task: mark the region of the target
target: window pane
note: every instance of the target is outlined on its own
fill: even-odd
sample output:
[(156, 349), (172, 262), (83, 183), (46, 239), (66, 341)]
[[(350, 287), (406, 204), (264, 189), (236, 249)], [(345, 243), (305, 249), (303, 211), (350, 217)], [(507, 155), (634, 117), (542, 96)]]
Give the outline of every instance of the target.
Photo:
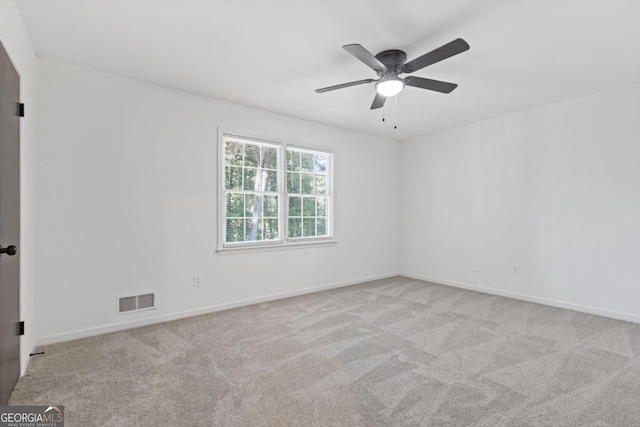
[(225, 189), (229, 189), (238, 190), (242, 189), (242, 168), (238, 167), (225, 167)]
[(317, 154), (315, 156), (314, 171), (317, 173), (321, 173), (326, 174), (327, 160), (327, 155), (325, 154)]
[(246, 194), (245, 197), (245, 216), (248, 217), (252, 217), (253, 213), (256, 196), (252, 194)]
[(225, 165), (237, 165), (241, 166), (243, 162), (243, 150), (242, 143), (237, 141), (226, 141), (225, 146)]
[(315, 228), (315, 218), (304, 218), (303, 221), (303, 237), (307, 237), (314, 236), (316, 235)]
[(302, 199), (299, 197), (290, 196), (289, 199), (289, 216), (302, 216), (301, 201)]
[(256, 168), (260, 166), (260, 146), (252, 144), (245, 143), (244, 156), (244, 166), (252, 167), (256, 167)]
[(267, 171), (263, 169), (259, 168), (255, 170), (256, 174), (255, 181), (253, 189), (255, 191), (261, 191), (259, 192), (265, 191), (267, 174)]
[(327, 216), (326, 209), (326, 198), (320, 197), (319, 197), (315, 200), (317, 200), (317, 216), (323, 216), (321, 217)]
[(295, 237), (301, 237), (302, 235), (302, 219), (298, 218), (290, 218), (288, 221), (288, 236), (292, 238)]
[(264, 222), (264, 239), (267, 240), (274, 240), (278, 239), (278, 220), (276, 219), (265, 219)]
[(244, 215), (244, 195), (235, 193), (231, 193), (226, 195), (226, 216), (231, 217), (242, 218)]
[(316, 157), (312, 154), (306, 153), (301, 153), (301, 170), (304, 172), (313, 172), (314, 168), (314, 157)]
[(317, 235), (320, 236), (325, 236), (327, 235), (326, 224), (326, 218), (317, 218)]
[(304, 197), (303, 200), (303, 216), (307, 217), (312, 216), (316, 216), (315, 198), (313, 197)]
[(301, 177), (301, 191), (299, 191), (303, 194), (312, 194), (314, 193), (313, 188), (313, 175), (309, 174), (302, 174)]
[(299, 171), (300, 169), (300, 152), (297, 151), (287, 150), (287, 170), (292, 171)]
[(314, 194), (326, 194), (326, 179), (324, 175), (315, 175), (314, 180)]
[(246, 241), (257, 241), (262, 240), (263, 232), (263, 226), (262, 219), (255, 218), (257, 219), (249, 219), (245, 220), (245, 225)]
[(278, 218), (278, 196), (264, 196), (263, 209), (263, 216), (267, 217)]
[(261, 149), (262, 167), (270, 169), (277, 169), (277, 163), (278, 159), (277, 152), (276, 148), (272, 147), (266, 147), (262, 146)]
[(226, 242), (240, 242), (244, 241), (244, 220), (240, 219), (230, 219), (232, 220), (227, 220), (226, 225)]
[(287, 191), (290, 193), (300, 193), (300, 175), (297, 173), (292, 172), (288, 172), (287, 175)]
[(245, 168), (244, 171), (244, 187), (242, 187), (246, 190), (255, 190), (256, 188), (256, 177), (257, 169), (253, 169)]
[(266, 184), (264, 190), (265, 191), (278, 191), (278, 184), (277, 180), (278, 176), (277, 175), (277, 171), (266, 171), (266, 178), (265, 182)]

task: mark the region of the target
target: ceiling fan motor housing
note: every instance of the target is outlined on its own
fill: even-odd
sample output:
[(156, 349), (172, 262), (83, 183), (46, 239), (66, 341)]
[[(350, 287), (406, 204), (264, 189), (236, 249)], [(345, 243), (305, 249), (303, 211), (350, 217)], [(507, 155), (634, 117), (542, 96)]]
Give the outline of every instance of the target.
[(404, 51), (392, 49), (393, 50), (386, 50), (378, 53), (375, 57), (387, 67), (387, 72), (379, 72), (378, 74), (381, 76), (385, 74), (389, 74), (396, 75), (403, 71), (403, 66), (407, 59), (407, 55)]

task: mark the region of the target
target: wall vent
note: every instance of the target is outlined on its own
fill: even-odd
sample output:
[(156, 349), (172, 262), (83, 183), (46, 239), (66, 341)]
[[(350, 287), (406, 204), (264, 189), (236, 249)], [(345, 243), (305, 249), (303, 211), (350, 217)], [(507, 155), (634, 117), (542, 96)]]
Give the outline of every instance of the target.
[(121, 314), (126, 313), (135, 312), (152, 309), (155, 309), (155, 293), (148, 293), (139, 295), (117, 297), (117, 314)]

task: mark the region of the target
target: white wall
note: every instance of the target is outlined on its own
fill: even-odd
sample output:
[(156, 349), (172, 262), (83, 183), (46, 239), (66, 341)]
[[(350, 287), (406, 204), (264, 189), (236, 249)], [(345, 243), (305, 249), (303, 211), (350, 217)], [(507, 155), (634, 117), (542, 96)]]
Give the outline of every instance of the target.
[(36, 281), (36, 253), (35, 249), (36, 201), (35, 178), (36, 154), (36, 82), (37, 66), (36, 57), (15, 2), (11, 0), (0, 0), (0, 39), (20, 76), (21, 101), (25, 104), (26, 117), (22, 119), (20, 132), (21, 142), (21, 213), (20, 272), (21, 277), (20, 304), (21, 319), (25, 322), (25, 334), (21, 340), (21, 370), (24, 375), (30, 353), (33, 348), (36, 335), (35, 291)]
[[(398, 273), (398, 170), (399, 146), (396, 142), (308, 122), (137, 81), (39, 57), (39, 70), (38, 253), (38, 300), (39, 344), (126, 327), (120, 322), (163, 320), (218, 306)], [(335, 228), (337, 246), (227, 255), (216, 255), (217, 229), (217, 127), (283, 142), (330, 148), (335, 152)], [(155, 311), (115, 316), (115, 296), (143, 291), (157, 291), (159, 308)], [(192, 286), (192, 274), (203, 274), (205, 283), (199, 289)]]
[[(640, 86), (632, 86), (407, 141), (401, 145), (402, 187), (401, 271), (407, 275), (546, 303), (640, 322), (640, 279), (636, 267), (640, 253)], [(520, 265), (520, 275), (511, 275), (512, 264)], [(475, 263), (481, 271), (474, 272)]]

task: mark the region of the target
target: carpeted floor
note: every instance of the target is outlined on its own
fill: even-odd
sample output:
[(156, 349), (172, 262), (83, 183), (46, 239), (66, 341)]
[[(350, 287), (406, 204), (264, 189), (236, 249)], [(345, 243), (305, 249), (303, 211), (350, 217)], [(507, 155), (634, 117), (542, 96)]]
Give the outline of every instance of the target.
[(21, 378), (12, 396), (10, 405), (65, 405), (66, 426), (458, 426), (640, 426), (640, 325), (398, 277), (379, 281), (39, 348), (45, 355), (32, 357), (27, 376)]

